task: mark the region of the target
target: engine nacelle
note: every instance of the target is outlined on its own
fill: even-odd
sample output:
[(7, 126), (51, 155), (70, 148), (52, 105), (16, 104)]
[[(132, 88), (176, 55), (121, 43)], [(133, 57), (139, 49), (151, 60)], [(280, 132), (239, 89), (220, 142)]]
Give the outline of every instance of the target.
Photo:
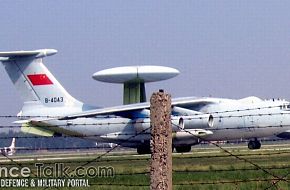
[[(172, 116), (171, 120), (172, 122), (172, 131), (175, 132), (185, 129), (200, 129), (209, 128), (214, 126), (213, 117), (212, 115), (208, 114), (201, 114), (203, 115), (185, 116)], [(143, 131), (146, 132), (151, 132), (149, 131), (150, 127), (150, 119), (148, 118), (143, 119), (142, 117), (142, 119), (138, 119), (134, 120), (132, 124), (136, 131), (139, 132)], [(148, 129), (148, 131), (145, 130)]]
[(183, 116), (178, 118), (178, 125), (180, 129), (197, 129), (210, 128), (214, 126), (214, 119), (212, 115), (208, 114), (204, 114), (204, 115), (197, 116), (199, 115), (193, 116)]
[[(138, 119), (134, 120), (132, 124), (136, 131), (139, 132), (145, 132), (150, 133), (150, 124), (151, 126), (150, 119), (148, 118), (144, 119)], [(176, 118), (178, 119), (172, 119), (172, 129), (173, 133), (175, 131), (180, 131), (180, 127), (179, 120), (181, 118)], [(183, 123), (180, 124), (183, 125)], [(149, 130), (146, 130), (147, 129)]]

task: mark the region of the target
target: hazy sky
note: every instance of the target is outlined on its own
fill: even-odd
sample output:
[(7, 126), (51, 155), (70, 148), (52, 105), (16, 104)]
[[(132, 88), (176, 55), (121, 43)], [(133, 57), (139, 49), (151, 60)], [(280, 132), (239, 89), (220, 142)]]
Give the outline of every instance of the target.
[[(174, 97), (189, 96), (206, 96), (236, 98), (241, 98), (253, 95), (264, 98), (282, 97), (290, 100), (290, 1), (245, 0), (211, 1), (126, 1), (64, 0), (60, 1), (48, 0), (20, 0), (16, 1), (6, 0), (0, 0), (0, 51), (19, 50), (31, 50), (45, 48), (55, 48), (60, 52), (56, 55), (45, 59), (45, 63), (50, 70), (63, 85), (74, 97), (90, 104), (105, 106), (122, 104), (122, 86), (97, 82), (92, 79), (92, 74), (99, 70), (118, 66), (137, 65), (162, 65), (176, 68), (182, 72), (179, 76), (170, 80), (147, 85), (147, 97), (160, 88), (164, 89)], [(6, 73), (3, 66), (0, 70), (0, 114), (16, 114), (22, 106), (22, 102)]]

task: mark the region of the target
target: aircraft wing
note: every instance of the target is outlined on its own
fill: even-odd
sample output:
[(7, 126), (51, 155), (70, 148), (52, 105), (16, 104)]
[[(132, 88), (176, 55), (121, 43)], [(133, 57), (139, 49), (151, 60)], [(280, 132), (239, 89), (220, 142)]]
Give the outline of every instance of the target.
[[(149, 109), (150, 108), (150, 104), (151, 103), (147, 102), (145, 103), (141, 103), (125, 105), (112, 107), (103, 108), (99, 109), (95, 109), (74, 114), (65, 116), (61, 118), (58, 119), (60, 120), (64, 120), (73, 119), (81, 117), (94, 117), (100, 115), (122, 115), (120, 116), (127, 114), (131, 112), (138, 111), (145, 109)], [(193, 108), (195, 107), (200, 109), (202, 107), (211, 104), (219, 103), (216, 99), (212, 98), (202, 98), (190, 97), (188, 98), (183, 98), (173, 99), (172, 102), (172, 106), (176, 106), (184, 108)]]
[(183, 98), (176, 98), (172, 100), (172, 106), (176, 106), (193, 110), (197, 111), (202, 108), (209, 105), (213, 104), (217, 104), (218, 103), (222, 100), (221, 98), (217, 99), (218, 98), (202, 97), (203, 98), (195, 97), (185, 97)]

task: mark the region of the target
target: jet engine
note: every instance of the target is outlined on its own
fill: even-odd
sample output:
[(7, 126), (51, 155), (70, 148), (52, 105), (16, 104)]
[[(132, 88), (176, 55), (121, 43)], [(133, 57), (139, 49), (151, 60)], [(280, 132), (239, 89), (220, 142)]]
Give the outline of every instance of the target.
[[(185, 116), (172, 116), (171, 120), (172, 122), (172, 131), (175, 132), (180, 131), (186, 129), (201, 129), (210, 128), (214, 126), (213, 116), (209, 114), (201, 114), (203, 115)], [(132, 124), (136, 131), (139, 132), (144, 131), (149, 132), (150, 126), (150, 119), (148, 118), (143, 118), (141, 119), (137, 119), (132, 121)], [(145, 130), (148, 129), (148, 131)]]
[(179, 129), (199, 129), (210, 128), (214, 126), (214, 119), (212, 115), (208, 114), (202, 114), (204, 115), (186, 116), (177, 116)]
[(175, 116), (174, 115), (173, 120), (177, 119), (178, 121), (178, 125), (180, 129), (196, 129), (213, 127), (214, 125), (214, 120), (213, 116), (209, 114), (205, 114), (201, 112), (195, 111), (188, 109), (176, 106), (175, 106), (172, 108), (172, 112)]

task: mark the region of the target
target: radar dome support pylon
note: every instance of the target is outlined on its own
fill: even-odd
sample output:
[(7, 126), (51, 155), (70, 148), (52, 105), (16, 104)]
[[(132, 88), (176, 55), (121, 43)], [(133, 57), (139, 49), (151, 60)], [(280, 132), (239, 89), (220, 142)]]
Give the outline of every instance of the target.
[(127, 66), (123, 67), (118, 67), (99, 71), (93, 74), (93, 78), (98, 81), (112, 83), (119, 83), (123, 84), (123, 105), (137, 103), (146, 102), (146, 96), (145, 83), (154, 82), (165, 80), (172, 78), (178, 75), (179, 71), (173, 68), (161, 66)]
[(123, 86), (124, 86), (123, 93), (123, 103), (124, 105), (129, 104), (144, 102), (146, 102), (146, 96), (145, 83), (141, 81), (135, 80), (137, 81), (133, 81), (125, 82)]

